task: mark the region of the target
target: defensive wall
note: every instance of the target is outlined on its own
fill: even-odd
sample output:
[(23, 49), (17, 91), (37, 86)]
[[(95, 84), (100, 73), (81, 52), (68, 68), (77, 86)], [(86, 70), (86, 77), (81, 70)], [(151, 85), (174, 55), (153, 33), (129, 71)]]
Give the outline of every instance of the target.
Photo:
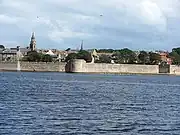
[[(45, 72), (65, 72), (65, 67), (66, 63), (60, 62), (55, 63), (51, 62), (48, 63), (44, 62), (20, 62), (21, 71), (28, 71), (32, 72), (30, 71)], [(10, 62), (0, 62), (0, 70), (3, 71), (17, 71), (17, 64), (15, 61), (14, 63)]]
[(159, 69), (158, 65), (144, 65), (126, 64), (114, 64), (96, 63), (87, 63), (83, 60), (79, 60), (75, 59), (77, 60), (72, 60), (68, 62), (66, 68), (66, 72), (79, 73), (125, 73), (144, 74), (157, 74), (159, 73)]
[[(147, 65), (129, 64), (114, 64), (96, 63), (87, 63), (83, 60), (79, 59), (75, 59), (68, 62), (66, 66), (66, 72), (75, 73), (108, 73), (131, 74), (164, 74), (162, 73), (160, 73), (160, 69), (159, 65)], [(169, 68), (169, 73), (164, 73), (165, 74), (171, 74), (180, 75), (180, 66), (170, 65)]]
[(171, 65), (170, 68), (170, 74), (180, 75), (180, 66), (175, 65)]
[[(52, 63), (54, 62), (45, 63), (47, 62), (20, 62), (21, 71), (25, 71), (48, 72), (61, 72), (80, 73), (115, 73), (119, 74), (123, 73), (130, 74), (159, 74), (159, 66), (157, 65), (146, 65), (126, 64), (115, 64), (95, 63), (87, 63), (83, 60), (79, 59), (75, 59), (68, 62), (67, 64), (62, 62)], [(15, 61), (14, 63), (10, 62), (0, 62), (0, 71), (17, 71), (17, 64)], [(180, 66), (172, 65), (170, 65), (169, 69), (169, 73), (166, 74), (179, 75), (180, 75)]]

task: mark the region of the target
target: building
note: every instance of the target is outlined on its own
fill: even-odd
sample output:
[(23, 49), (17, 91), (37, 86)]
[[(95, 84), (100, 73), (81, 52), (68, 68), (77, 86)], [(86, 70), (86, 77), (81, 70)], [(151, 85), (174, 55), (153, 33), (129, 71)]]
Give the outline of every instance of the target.
[[(6, 48), (2, 50), (0, 50), (0, 61), (16, 61), (17, 59), (17, 47), (15, 48)], [(27, 55), (28, 51), (30, 51), (30, 49), (28, 48), (20, 48), (19, 47), (20, 51), (22, 57), (26, 55)]]
[(172, 59), (167, 56), (169, 55), (168, 52), (159, 52), (159, 53), (161, 60), (162, 61), (166, 62), (166, 63), (171, 65), (172, 63)]
[(30, 49), (31, 51), (35, 51), (36, 49), (36, 44), (35, 33), (33, 31), (32, 36), (30, 42)]

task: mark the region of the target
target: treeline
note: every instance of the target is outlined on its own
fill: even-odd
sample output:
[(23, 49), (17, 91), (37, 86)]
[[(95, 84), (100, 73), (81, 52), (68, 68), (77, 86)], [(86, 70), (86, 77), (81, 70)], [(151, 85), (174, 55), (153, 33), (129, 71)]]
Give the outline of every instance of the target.
[[(95, 63), (111, 63), (113, 59), (113, 62), (119, 64), (151, 64), (160, 64), (158, 63), (162, 62), (161, 57), (158, 53), (142, 51), (138, 52), (135, 52), (127, 48), (123, 48), (125, 49), (116, 50), (110, 49), (104, 49), (96, 50), (97, 52), (102, 54), (97, 57), (98, 56), (94, 56), (95, 58)], [(49, 55), (36, 52), (37, 51), (29, 51), (27, 55), (22, 58), (22, 61), (39, 62), (50, 62), (55, 61), (58, 59), (53, 59), (53, 57)], [(87, 62), (91, 62), (92, 60), (91, 52), (85, 51), (86, 50), (82, 50), (75, 53), (71, 53), (65, 58), (65, 62), (66, 62), (72, 59), (83, 59)], [(180, 48), (173, 48), (171, 52), (167, 54), (167, 57), (172, 59), (172, 64), (179, 65), (180, 65)]]
[(66, 57), (65, 62), (67, 62), (72, 59), (83, 59), (87, 62), (91, 62), (92, 60), (91, 53), (87, 51), (83, 50), (80, 51), (76, 53), (71, 53)]
[(37, 51), (31, 51), (27, 53), (27, 55), (22, 58), (22, 61), (37, 62), (52, 62), (53, 60), (52, 56), (51, 56), (47, 54), (38, 53)]
[[(111, 63), (112, 59), (115, 63), (122, 64), (132, 64), (136, 63), (145, 64), (157, 64), (161, 59), (159, 54), (153, 53), (148, 53), (144, 51), (141, 51), (139, 55), (138, 55), (134, 52), (131, 50), (127, 48), (119, 50), (115, 50), (115, 51), (111, 49), (107, 50), (103, 50), (99, 51), (97, 50), (98, 53), (105, 53), (96, 58), (95, 56), (95, 63)], [(66, 62), (71, 59), (83, 59), (87, 62), (91, 62), (92, 60), (92, 58), (90, 52), (83, 50), (84, 51), (80, 51), (77, 53), (70, 53), (66, 58)], [(106, 55), (106, 53), (112, 53), (112, 55)]]
[(180, 48), (174, 48), (173, 47), (172, 52), (169, 53), (169, 57), (173, 60), (173, 64), (178, 65), (180, 65)]
[[(98, 54), (99, 53), (103, 53), (97, 58), (95, 58), (95, 63), (111, 63), (113, 59), (114, 63), (123, 64), (149, 64), (154, 65), (158, 64), (162, 62), (160, 54), (153, 52), (139, 51), (141, 52), (135, 52), (127, 48), (123, 48), (125, 49), (116, 50), (110, 49), (104, 49), (96, 50)], [(66, 58), (66, 62), (71, 59), (83, 59), (87, 61), (85, 62), (91, 62), (92, 59), (91, 56), (90, 52), (86, 51), (80, 51), (77, 53), (73, 53), (69, 54)], [(173, 52), (167, 53), (167, 57), (172, 59), (172, 64), (180, 65), (180, 48), (173, 48), (172, 51)], [(108, 55), (111, 54), (113, 55)]]
[[(139, 53), (135, 53), (135, 52), (127, 48), (123, 48), (125, 49), (117, 50), (113, 51), (112, 55), (110, 56), (100, 55), (99, 60), (96, 61), (100, 63), (102, 62), (106, 63), (110, 63), (112, 59), (115, 63), (122, 64), (136, 64), (134, 63), (139, 64), (158, 64), (161, 60), (161, 58), (159, 54), (153, 52), (149, 52), (141, 51)], [(109, 53), (112, 52), (111, 49)]]

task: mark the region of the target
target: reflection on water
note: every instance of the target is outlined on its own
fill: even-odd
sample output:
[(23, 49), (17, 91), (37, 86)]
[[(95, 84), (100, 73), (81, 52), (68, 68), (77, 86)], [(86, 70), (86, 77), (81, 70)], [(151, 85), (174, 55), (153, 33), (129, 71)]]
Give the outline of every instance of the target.
[(0, 79), (1, 90), (0, 99), (0, 134), (18, 135), (25, 134), (35, 135), (46, 134), (65, 134), (103, 134), (112, 135), (126, 134), (130, 135), (135, 134), (153, 135), (168, 134), (180, 134), (180, 95), (179, 91), (180, 87), (180, 78), (171, 76), (134, 76), (100, 75), (63, 74), (61, 73), (0, 73), (1, 78)]

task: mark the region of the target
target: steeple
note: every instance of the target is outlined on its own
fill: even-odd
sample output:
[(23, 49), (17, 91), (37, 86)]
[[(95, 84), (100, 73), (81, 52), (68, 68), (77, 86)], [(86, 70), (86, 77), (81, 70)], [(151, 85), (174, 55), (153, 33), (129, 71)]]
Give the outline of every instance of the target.
[(35, 51), (36, 47), (36, 46), (35, 33), (33, 32), (31, 37), (30, 46), (31, 51)]
[(80, 51), (84, 50), (83, 49), (83, 41), (82, 39)]
[(31, 39), (35, 39), (35, 33), (33, 31)]

